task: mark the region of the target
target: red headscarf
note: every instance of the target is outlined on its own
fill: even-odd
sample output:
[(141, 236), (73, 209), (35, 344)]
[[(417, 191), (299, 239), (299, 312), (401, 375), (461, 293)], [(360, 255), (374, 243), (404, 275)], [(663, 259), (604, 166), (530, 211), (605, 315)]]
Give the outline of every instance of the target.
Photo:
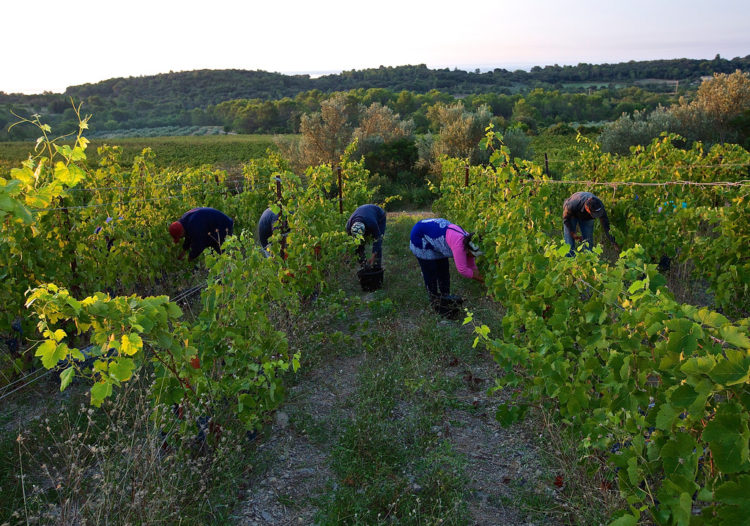
[(178, 221), (174, 221), (169, 227), (169, 232), (173, 239), (176, 244), (180, 238), (184, 236), (184, 230), (183, 225)]

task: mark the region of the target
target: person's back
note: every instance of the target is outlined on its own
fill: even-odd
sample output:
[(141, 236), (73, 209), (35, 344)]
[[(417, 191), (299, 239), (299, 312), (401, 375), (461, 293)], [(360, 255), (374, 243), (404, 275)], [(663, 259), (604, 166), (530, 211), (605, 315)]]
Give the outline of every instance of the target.
[(208, 207), (194, 208), (186, 213), (177, 221), (183, 226), (185, 241), (182, 249), (190, 251), (189, 260), (196, 259), (208, 246), (220, 253), (220, 248), (225, 238), (233, 233), (233, 220), (218, 210)]
[[(566, 199), (563, 205), (563, 234), (565, 242), (570, 246), (569, 257), (575, 254), (575, 240), (586, 240), (586, 250), (590, 250), (593, 246), (594, 219), (600, 219), (605, 235), (610, 242), (614, 243), (614, 239), (610, 232), (610, 223), (603, 204), (601, 200), (591, 192), (581, 191), (573, 194)], [(577, 227), (582, 231), (580, 237), (576, 232)]]
[(273, 233), (274, 225), (278, 219), (279, 215), (274, 213), (269, 207), (262, 214), (258, 222), (257, 231), (258, 241), (265, 250), (269, 244), (269, 240)]
[(418, 221), (414, 226), (410, 234), (410, 249), (415, 256), (420, 259), (433, 260), (452, 257), (452, 252), (446, 241), (446, 232), (451, 223), (447, 219), (439, 218), (432, 218)]
[[(589, 220), (605, 214), (603, 204), (600, 199), (590, 192), (585, 191), (581, 191), (573, 194), (565, 200), (563, 207), (563, 220), (571, 216), (581, 220)], [(598, 211), (601, 209), (602, 213), (594, 212), (594, 215), (587, 210), (587, 205), (590, 209)]]
[(367, 263), (379, 268), (382, 263), (382, 243), (386, 228), (386, 212), (380, 207), (373, 204), (365, 204), (357, 208), (348, 219), (345, 229), (348, 234), (353, 236), (358, 235), (362, 235), (365, 239), (369, 239), (373, 240), (372, 255), (369, 259), (366, 259), (364, 254), (365, 246), (364, 240), (357, 249), (357, 254), (361, 265)]
[(364, 223), (366, 230), (365, 235), (370, 236), (377, 239), (383, 235), (385, 229), (386, 215), (385, 211), (379, 206), (372, 204), (366, 204), (357, 208), (348, 219), (346, 226), (347, 233), (351, 234), (351, 229), (353, 224), (359, 222)]

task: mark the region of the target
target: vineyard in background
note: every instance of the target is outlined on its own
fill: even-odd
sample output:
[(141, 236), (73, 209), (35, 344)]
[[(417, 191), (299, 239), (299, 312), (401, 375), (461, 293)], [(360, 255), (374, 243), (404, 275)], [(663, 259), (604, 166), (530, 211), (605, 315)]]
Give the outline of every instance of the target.
[[(531, 406), (541, 406), (559, 415), (563, 423), (582, 435), (581, 456), (608, 458), (630, 507), (612, 524), (629, 525), (645, 518), (660, 524), (746, 523), (750, 474), (748, 411), (749, 405), (750, 343), (748, 328), (750, 274), (748, 212), (748, 152), (735, 146), (716, 146), (705, 152), (699, 143), (687, 151), (674, 146), (674, 136), (666, 136), (624, 158), (602, 154), (595, 144), (583, 144), (578, 159), (571, 163), (561, 180), (548, 180), (542, 166), (524, 162), (514, 163), (491, 129), (483, 145), (493, 151), (489, 166), (466, 168), (461, 160), (444, 160), (439, 200), (434, 204), (439, 214), (482, 234), (487, 291), (506, 308), (501, 334), (491, 335), (487, 325), (476, 325), (477, 342), (485, 344), (506, 374), (497, 379), (497, 389), (513, 389), (514, 401), (500, 407), (497, 417), (508, 424), (518, 420)], [(604, 201), (615, 238), (624, 250), (607, 258), (600, 248), (567, 258), (568, 246), (562, 243), (562, 203), (573, 191), (590, 190)], [(656, 265), (664, 256), (691, 263), (690, 287), (706, 283), (716, 305), (710, 308), (677, 303)]]
[[(87, 135), (90, 140), (87, 150), (86, 165), (95, 171), (101, 159), (107, 156), (109, 149), (113, 148), (119, 152), (121, 165), (131, 166), (136, 158), (142, 155), (144, 149), (148, 148), (157, 154), (149, 159), (157, 169), (198, 168), (207, 165), (235, 167), (241, 165), (252, 159), (265, 157), (268, 149), (275, 149), (272, 135), (249, 135), (169, 136), (108, 139), (103, 138), (93, 139)], [(9, 173), (11, 169), (20, 166), (33, 148), (33, 141), (18, 141), (0, 143), (0, 174)], [(105, 149), (100, 156), (98, 152), (101, 147)], [(113, 143), (117, 145), (110, 148), (105, 148)], [(72, 145), (70, 141), (65, 142)]]

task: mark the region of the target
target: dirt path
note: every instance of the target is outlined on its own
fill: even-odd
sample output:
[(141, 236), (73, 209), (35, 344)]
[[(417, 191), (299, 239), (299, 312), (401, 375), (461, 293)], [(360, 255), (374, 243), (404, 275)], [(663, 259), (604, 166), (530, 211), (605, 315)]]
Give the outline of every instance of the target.
[[(387, 282), (384, 290), (366, 296), (354, 288), (348, 291), (365, 299), (349, 317), (355, 327), (347, 343), (311, 350), (318, 355), (309, 369), (299, 375), (275, 421), (257, 446), (258, 458), (241, 507), (235, 514), (240, 525), (374, 523), (511, 525), (555, 523), (550, 517), (544, 518), (544, 503), (555, 499), (554, 477), (542, 463), (533, 429), (523, 425), (504, 430), (494, 418), (501, 396), (488, 393), (499, 373), (488, 353), (472, 348), (473, 333), (458, 322), (443, 320), (427, 309), (421, 279), (405, 241), (416, 214), (390, 215), (385, 247)], [(496, 306), (481, 297), (481, 288), (453, 276), (454, 289), (487, 316), (482, 322), (497, 327), (501, 318)]]
[(243, 525), (280, 524), (311, 524), (317, 508), (314, 501), (322, 495), (333, 478), (329, 464), (329, 453), (320, 440), (309, 436), (302, 421), (324, 433), (330, 431), (325, 429), (336, 419), (337, 413), (346, 411), (346, 402), (356, 389), (356, 373), (361, 361), (360, 357), (340, 359), (333, 364), (318, 368), (300, 383), (290, 389), (289, 397), (282, 410), (277, 412), (269, 437), (258, 446), (259, 463), (256, 476), (252, 478), (238, 523)]

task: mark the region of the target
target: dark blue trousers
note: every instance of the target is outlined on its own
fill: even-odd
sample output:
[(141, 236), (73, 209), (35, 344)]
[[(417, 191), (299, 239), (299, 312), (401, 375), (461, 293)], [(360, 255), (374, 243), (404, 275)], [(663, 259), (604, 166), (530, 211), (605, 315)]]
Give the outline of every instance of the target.
[(427, 291), (431, 297), (450, 294), (450, 282), (449, 259), (445, 258), (434, 260), (429, 260), (417, 258), (420, 266)]

